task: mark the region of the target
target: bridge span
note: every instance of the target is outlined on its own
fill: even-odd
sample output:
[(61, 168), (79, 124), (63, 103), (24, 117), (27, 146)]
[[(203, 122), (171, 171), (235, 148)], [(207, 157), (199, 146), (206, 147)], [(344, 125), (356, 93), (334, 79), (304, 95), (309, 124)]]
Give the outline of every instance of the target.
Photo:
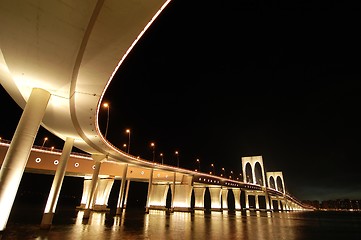
[[(146, 209), (164, 206), (164, 197), (170, 185), (172, 189), (172, 209), (189, 209), (189, 198), (193, 192), (196, 199), (196, 208), (203, 208), (202, 198), (204, 194), (205, 188), (209, 188), (212, 199), (212, 208), (221, 209), (226, 204), (222, 200), (231, 188), (237, 197), (241, 190), (250, 195), (263, 195), (267, 199), (282, 197), (287, 203), (288, 208), (298, 208), (298, 202), (287, 195), (282, 188), (271, 191), (267, 188), (264, 175), (261, 181), (249, 174), (246, 183), (237, 182), (205, 174), (165, 165), (161, 165), (127, 154), (111, 144), (99, 130), (98, 115), (104, 94), (118, 69), (134, 46), (157, 17), (166, 7), (171, 0), (112, 0), (60, 1), (2, 0), (0, 10), (0, 82), (4, 88), (23, 111), (10, 145), (1, 147), (8, 149), (1, 159), (2, 163), (0, 174), (0, 232), (5, 229), (24, 170), (55, 174), (54, 180), (44, 212), (42, 227), (50, 227), (62, 183), (65, 174), (73, 174), (84, 178), (83, 203), (85, 211), (84, 218), (88, 218), (91, 210), (105, 204), (108, 192), (114, 178), (123, 179), (121, 195), (125, 190), (125, 180), (149, 182), (148, 195)], [(32, 148), (40, 125), (65, 142), (61, 154)], [(246, 169), (259, 169), (260, 161), (245, 160)], [(88, 157), (72, 155), (72, 146), (90, 154)], [(282, 179), (281, 175), (270, 174), (270, 178)], [(267, 209), (271, 209), (272, 204), (267, 204)], [(244, 208), (249, 208), (249, 202)]]
[[(271, 211), (292, 211), (309, 209), (299, 201), (285, 192), (283, 178), (279, 182), (270, 186), (266, 185), (278, 177), (282, 176), (282, 172), (273, 172), (261, 173), (263, 178), (267, 179), (263, 183), (256, 183), (234, 180), (209, 174), (165, 165), (158, 163), (152, 163), (152, 168), (125, 163), (120, 163), (106, 158), (98, 167), (91, 155), (71, 152), (67, 165), (64, 169), (64, 176), (70, 176), (83, 178), (82, 200), (78, 208), (85, 210), (85, 214), (90, 214), (90, 211), (108, 211), (108, 199), (115, 180), (121, 180), (117, 206), (117, 214), (121, 213), (126, 207), (127, 197), (131, 181), (148, 183), (148, 191), (145, 212), (153, 209), (175, 211), (182, 211), (205, 210), (205, 195), (206, 189), (210, 194), (210, 211), (217, 211), (228, 210), (228, 205), (232, 204), (236, 211), (248, 210)], [(33, 146), (32, 150), (26, 165), (25, 171), (33, 173), (56, 175), (60, 163), (62, 151), (55, 149)], [(52, 209), (54, 214), (59, 194), (54, 194), (54, 187), (57, 181), (54, 177), (53, 186), (49, 193), (47, 207)], [(1, 140), (0, 145), (0, 165), (3, 160), (10, 145), (9, 141)], [(250, 158), (254, 164), (264, 164), (260, 156), (242, 158), (245, 165), (250, 164)], [(42, 228), (49, 228), (53, 214), (44, 214)], [(171, 196), (171, 206), (169, 210), (166, 205), (167, 195), (170, 189)], [(232, 191), (234, 202), (230, 203), (228, 196)], [(256, 176), (245, 172), (245, 176)], [(191, 202), (192, 196), (195, 200), (192, 206)], [(240, 200), (243, 193), (244, 202)], [(173, 168), (173, 171), (164, 168)]]

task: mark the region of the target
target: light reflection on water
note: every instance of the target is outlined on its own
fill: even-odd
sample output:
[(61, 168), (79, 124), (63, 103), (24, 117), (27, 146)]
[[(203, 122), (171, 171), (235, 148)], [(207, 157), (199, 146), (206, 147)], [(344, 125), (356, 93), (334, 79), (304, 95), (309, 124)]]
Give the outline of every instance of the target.
[[(102, 212), (93, 212), (88, 220), (83, 220), (84, 211), (78, 211), (73, 215), (68, 216), (58, 212), (53, 219), (58, 219), (48, 231), (40, 230), (38, 223), (24, 223), (13, 221), (2, 235), (1, 239), (87, 239), (91, 240), (114, 239), (203, 239), (209, 240), (214, 239), (266, 240), (277, 240), (282, 239), (286, 240), (317, 239), (361, 239), (361, 213), (354, 213), (353, 217), (340, 215), (329, 217), (326, 213), (322, 216), (316, 213), (296, 212), (275, 213), (259, 211), (230, 212), (226, 211), (206, 213), (202, 211), (196, 211), (192, 213), (180, 212), (169, 213), (162, 211), (152, 210), (147, 214), (140, 210), (127, 210), (117, 216)], [(70, 222), (64, 218), (73, 218)]]

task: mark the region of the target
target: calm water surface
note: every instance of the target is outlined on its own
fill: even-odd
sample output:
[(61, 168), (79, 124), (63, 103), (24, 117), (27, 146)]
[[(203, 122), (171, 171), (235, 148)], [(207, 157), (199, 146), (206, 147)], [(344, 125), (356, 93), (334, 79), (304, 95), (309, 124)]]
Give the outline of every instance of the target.
[(262, 212), (227, 212), (229, 211), (206, 213), (197, 210), (193, 213), (183, 213), (177, 212), (170, 214), (160, 211), (152, 211), (148, 214), (144, 214), (144, 209), (128, 209), (119, 216), (114, 215), (113, 211), (106, 213), (93, 213), (88, 221), (82, 219), (83, 211), (78, 211), (73, 208), (66, 208), (58, 209), (53, 221), (52, 229), (48, 230), (40, 230), (39, 225), (42, 215), (41, 207), (27, 206), (16, 207), (11, 214), (7, 228), (1, 235), (0, 239), (85, 239), (89, 240), (118, 239), (207, 239), (217, 239), (266, 240), (270, 239), (274, 240), (335, 239), (361, 239), (361, 213), (357, 212), (294, 212), (282, 213), (276, 212), (272, 213)]

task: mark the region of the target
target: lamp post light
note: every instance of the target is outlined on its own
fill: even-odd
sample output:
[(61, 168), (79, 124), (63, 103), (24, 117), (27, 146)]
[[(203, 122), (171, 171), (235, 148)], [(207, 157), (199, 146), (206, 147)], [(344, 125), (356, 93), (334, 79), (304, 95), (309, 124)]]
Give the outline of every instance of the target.
[(196, 161), (198, 164), (198, 171), (201, 171), (200, 164), (200, 160), (198, 158)]
[(52, 146), (51, 149), (52, 152), (54, 150), (54, 146)]
[(128, 145), (127, 152), (129, 155), (130, 147), (130, 129), (126, 129), (126, 133), (128, 133)]
[(223, 166), (222, 168), (221, 171), (222, 169), (221, 177), (225, 176), (225, 168)]
[(175, 154), (177, 158), (177, 166), (179, 169), (179, 152), (177, 151), (175, 151)]
[(161, 161), (163, 166), (164, 161), (163, 157), (163, 153), (160, 153)]
[(107, 120), (106, 124), (105, 139), (107, 136), (109, 122), (109, 118), (110, 106), (108, 103), (104, 103), (103, 106), (103, 107), (107, 108)]
[(152, 149), (153, 157), (153, 163), (155, 160), (155, 143), (152, 142), (150, 145)]
[(127, 149), (127, 144), (123, 144), (124, 151), (128, 150)]
[(213, 163), (212, 162), (211, 166), (213, 170), (213, 175), (215, 175), (215, 167)]
[(43, 143), (41, 147), (41, 149), (44, 147), (45, 143), (48, 139), (49, 138), (45, 137)]

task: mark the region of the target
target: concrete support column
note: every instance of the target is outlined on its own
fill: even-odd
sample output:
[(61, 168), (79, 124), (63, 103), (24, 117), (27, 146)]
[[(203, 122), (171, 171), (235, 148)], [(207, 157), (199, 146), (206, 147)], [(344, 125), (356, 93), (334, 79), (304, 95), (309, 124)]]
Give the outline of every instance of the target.
[(130, 180), (128, 180), (127, 183), (125, 194), (123, 208), (126, 208), (128, 195), (129, 190), (130, 186)]
[(273, 201), (271, 197), (270, 202), (270, 210), (274, 211), (272, 210), (274, 210)]
[(191, 199), (193, 187), (191, 184), (183, 184), (181, 185), (176, 185), (176, 190), (174, 196), (174, 203), (173, 207), (175, 211), (191, 211)]
[(241, 204), (240, 200), (241, 190), (239, 189), (233, 188), (232, 190), (234, 195), (235, 203), (235, 210), (241, 210)]
[(255, 194), (255, 209), (257, 210), (261, 209), (259, 207), (259, 195), (257, 194)]
[(255, 168), (255, 164), (252, 168), (252, 173), (253, 177), (252, 175), (253, 181), (252, 183), (255, 184), (257, 183), (256, 179)]
[(98, 181), (96, 189), (94, 196), (94, 199), (93, 210), (98, 211), (108, 211), (107, 205), (111, 189), (114, 182), (114, 179), (112, 178), (105, 178), (101, 179), (98, 179)]
[(266, 210), (270, 210), (270, 200), (269, 195), (267, 191), (267, 189), (265, 186), (263, 189), (265, 193), (265, 198), (266, 206)]
[(176, 189), (175, 185), (176, 187), (176, 172), (174, 172), (173, 177), (173, 181), (172, 188), (171, 192), (172, 192), (171, 204), (171, 208), (170, 211), (173, 212), (174, 210), (174, 202)]
[(48, 198), (45, 208), (42, 220), (40, 227), (43, 229), (48, 229), (51, 227), (53, 216), (54, 216), (61, 188), (66, 171), (67, 164), (71, 153), (74, 141), (74, 139), (70, 138), (66, 138), (66, 139), (60, 159), (54, 178), (50, 192)]
[(0, 172), (0, 231), (3, 231), (6, 227), (7, 222), (15, 199), (18, 188), (33, 145), (41, 122), (45, 112), (50, 97), (50, 93), (42, 89), (34, 88), (30, 95), (15, 132), (8, 150), (5, 156)]
[(280, 204), (282, 203), (281, 202), (278, 198), (277, 202), (278, 206), (278, 210), (280, 211), (284, 210), (284, 206)]
[(165, 184), (154, 184), (153, 183), (152, 188), (149, 198), (149, 202), (148, 207), (152, 209), (156, 209), (165, 210), (166, 204), (167, 195), (169, 187), (169, 185)]
[(228, 203), (227, 199), (228, 193), (228, 189), (223, 189), (221, 190), (222, 198), (222, 210), (227, 210), (228, 208)]
[(198, 210), (204, 210), (204, 197), (206, 188), (204, 187), (196, 187), (198, 188), (194, 188), (195, 204), (194, 208)]
[(245, 208), (248, 209), (249, 209), (249, 195), (247, 191), (245, 191), (245, 206), (246, 204)]
[(150, 175), (148, 187), (147, 201), (146, 204), (146, 213), (149, 213), (150, 201), (150, 197), (152, 189), (153, 179), (153, 167), (150, 171)]
[(211, 210), (216, 211), (220, 211), (221, 209), (221, 188), (210, 187), (209, 189), (211, 198)]
[(83, 217), (84, 219), (88, 219), (90, 217), (90, 213), (92, 208), (93, 200), (96, 187), (98, 181), (98, 177), (101, 165), (101, 160), (102, 160), (106, 157), (104, 156), (91, 156), (98, 159), (95, 161), (95, 165), (93, 173), (91, 182), (91, 186), (90, 190), (88, 194), (87, 201), (85, 205), (85, 209)]
[(125, 190), (126, 183), (126, 179), (128, 167), (128, 164), (125, 164), (122, 176), (120, 189), (119, 196), (117, 204), (117, 208), (116, 213), (117, 215), (121, 214), (121, 210), (123, 209), (123, 202)]

